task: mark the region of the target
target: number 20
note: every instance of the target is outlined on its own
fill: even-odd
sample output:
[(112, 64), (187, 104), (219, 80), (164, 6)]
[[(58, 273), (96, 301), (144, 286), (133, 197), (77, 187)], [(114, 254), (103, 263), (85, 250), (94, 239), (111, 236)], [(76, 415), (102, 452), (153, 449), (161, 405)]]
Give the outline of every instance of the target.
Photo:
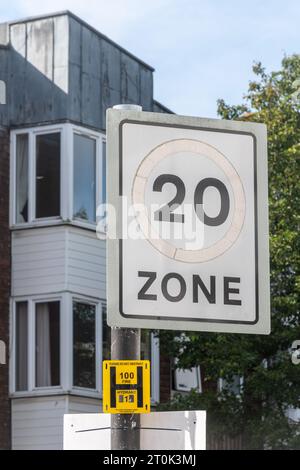
[[(194, 196), (194, 206), (196, 214), (203, 223), (209, 226), (218, 226), (224, 223), (228, 216), (230, 208), (230, 201), (229, 194), (226, 187), (223, 182), (215, 178), (204, 178), (196, 185)], [(161, 221), (184, 223), (184, 214), (175, 214), (172, 212), (183, 203), (186, 193), (186, 189), (183, 181), (178, 176), (170, 174), (162, 174), (156, 178), (153, 184), (153, 191), (160, 192), (165, 184), (170, 183), (176, 187), (177, 191), (174, 198), (164, 206), (154, 213), (154, 220)], [(209, 187), (215, 187), (219, 192), (221, 200), (221, 205), (219, 213), (216, 217), (210, 217), (204, 212), (203, 203), (204, 192)]]

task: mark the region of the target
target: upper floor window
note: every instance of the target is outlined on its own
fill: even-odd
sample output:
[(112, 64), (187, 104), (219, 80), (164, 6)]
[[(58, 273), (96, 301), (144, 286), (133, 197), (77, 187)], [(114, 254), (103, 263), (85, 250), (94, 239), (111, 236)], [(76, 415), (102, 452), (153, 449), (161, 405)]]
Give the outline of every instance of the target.
[(35, 219), (54, 217), (60, 216), (60, 188), (61, 176), (60, 167), (61, 139), (61, 134), (57, 132), (53, 133), (41, 134), (36, 136), (36, 162), (35, 193), (36, 211)]
[(12, 132), (11, 211), (11, 225), (18, 225), (29, 224), (33, 225), (58, 223), (60, 221), (73, 220), (74, 224), (94, 227), (96, 223), (96, 212), (98, 204), (105, 200), (105, 140), (104, 135), (79, 127), (68, 124), (63, 124), (59, 126), (54, 125), (14, 131)]
[(74, 200), (74, 218), (80, 219), (92, 222), (96, 222), (96, 140), (89, 137), (74, 133), (74, 186), (73, 190)]
[(15, 182), (16, 188), (16, 223), (21, 223), (28, 222), (28, 193), (29, 165), (28, 161), (29, 147), (29, 137), (27, 133), (22, 134), (18, 134), (16, 137), (16, 178)]

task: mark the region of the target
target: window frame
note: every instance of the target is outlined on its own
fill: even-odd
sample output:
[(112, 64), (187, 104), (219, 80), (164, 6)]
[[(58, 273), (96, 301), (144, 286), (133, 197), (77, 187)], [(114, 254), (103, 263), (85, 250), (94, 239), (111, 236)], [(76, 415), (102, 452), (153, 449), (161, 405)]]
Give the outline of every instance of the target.
[(224, 378), (220, 377), (217, 382), (217, 389), (219, 393), (220, 393), (228, 387), (229, 392), (233, 394), (237, 398), (241, 398), (242, 391), (244, 383), (244, 379), (243, 377), (238, 375), (233, 375), (234, 379), (237, 379), (239, 383), (238, 384), (239, 391), (236, 393), (231, 389), (232, 384), (231, 383), (226, 381)]
[[(103, 167), (102, 162), (104, 158), (102, 144), (105, 140), (105, 136), (99, 133), (77, 126), (72, 126), (69, 130), (70, 135), (68, 136), (69, 146), (69, 154), (73, 161), (69, 163), (70, 173), (70, 192), (69, 196), (70, 204), (70, 218), (73, 224), (79, 226), (96, 228), (97, 222), (97, 208), (102, 201), (102, 185), (101, 183), (103, 179)], [(95, 141), (95, 148), (96, 152), (95, 159), (95, 163), (96, 173), (95, 178), (96, 182), (95, 193), (95, 205), (96, 211), (95, 218), (95, 222), (88, 221), (78, 218), (74, 218), (74, 194), (73, 190), (74, 186), (74, 135), (76, 134), (89, 138)]]
[[(31, 163), (32, 167), (31, 169), (32, 175), (29, 171), (29, 183), (31, 179), (32, 184), (31, 193), (30, 190), (30, 182), (29, 185), (29, 207), (31, 204), (31, 217), (27, 217), (35, 224), (45, 221), (55, 221), (63, 219), (62, 202), (63, 196), (63, 182), (66, 175), (62, 173), (63, 171), (63, 129), (60, 127), (57, 128), (49, 129), (46, 132), (40, 129), (32, 132), (32, 155), (30, 155), (30, 143), (29, 146), (29, 161), (32, 160)], [(60, 134), (60, 180), (59, 184), (60, 188), (60, 215), (56, 216), (47, 217), (43, 217), (37, 218), (36, 215), (36, 184), (37, 180), (36, 178), (37, 156), (37, 144), (36, 146), (37, 137), (41, 135), (53, 134), (55, 133)], [(31, 203), (30, 200), (30, 193), (31, 195)], [(30, 163), (29, 166), (30, 169)]]
[[(29, 318), (29, 328), (32, 324), (33, 331), (31, 332), (32, 336), (32, 366), (31, 371), (32, 375), (31, 379), (32, 391), (55, 390), (62, 390), (62, 351), (63, 347), (62, 322), (62, 317), (63, 311), (62, 307), (63, 305), (61, 296), (56, 296), (58, 297), (54, 297), (43, 299), (39, 298), (32, 300), (32, 316), (31, 321)], [(60, 385), (52, 386), (36, 386), (36, 305), (40, 303), (49, 303), (51, 302), (59, 302), (59, 333), (60, 337), (59, 340), (59, 365)], [(30, 339), (30, 332), (29, 337)]]
[[(11, 337), (10, 348), (12, 352), (10, 360), (10, 397), (39, 396), (49, 395), (70, 394), (98, 398), (102, 398), (102, 350), (101, 346), (102, 342), (102, 309), (103, 301), (86, 296), (69, 292), (65, 292), (58, 294), (50, 294), (31, 296), (22, 296), (11, 299), (10, 312), (10, 321)], [(36, 304), (43, 302), (49, 302), (53, 301), (60, 301), (60, 386), (35, 387), (35, 380), (36, 358), (35, 353), (35, 333), (36, 335), (35, 320)], [(77, 387), (73, 386), (73, 301), (77, 301), (84, 303), (91, 304), (96, 306), (96, 323), (95, 327), (96, 355), (95, 374), (96, 388), (92, 389)], [(16, 391), (16, 304), (19, 302), (27, 302), (28, 308), (28, 339), (27, 343), (28, 351), (28, 362), (27, 366), (28, 374), (28, 390)]]
[[(198, 393), (202, 393), (202, 382), (201, 367), (199, 366), (192, 367), (191, 369), (181, 369), (176, 367), (176, 360), (175, 362), (175, 366), (173, 370), (174, 378), (174, 385), (172, 388), (172, 392), (177, 393), (177, 392), (183, 394), (188, 393), (192, 390), (194, 390)], [(189, 372), (193, 374), (197, 385), (196, 387), (183, 387), (178, 384), (176, 388), (176, 371), (179, 371), (177, 370), (181, 370), (184, 375), (185, 372)]]
[[(97, 212), (95, 222), (81, 220), (73, 217), (73, 208), (74, 204), (73, 189), (74, 168), (73, 139), (74, 134), (83, 135), (96, 141), (96, 198), (95, 205), (96, 209), (102, 201), (102, 182), (105, 175), (103, 175), (103, 143), (107, 141), (104, 133), (92, 130), (88, 128), (70, 123), (58, 123), (49, 125), (34, 127), (25, 127), (11, 130), (10, 149), (11, 160), (10, 169), (10, 228), (17, 229), (40, 226), (58, 225), (67, 223), (76, 226), (90, 229), (95, 231), (97, 226)], [(61, 137), (60, 162), (60, 215), (52, 217), (36, 218), (36, 137), (39, 135), (56, 133), (59, 132)], [(17, 196), (16, 179), (16, 145), (17, 135), (28, 133), (28, 222), (17, 222), (16, 213)]]
[[(93, 300), (85, 296), (75, 294), (71, 296), (71, 355), (70, 359), (71, 381), (71, 390), (81, 395), (102, 395), (102, 379), (101, 368), (103, 352), (100, 346), (102, 343), (102, 302)], [(95, 345), (96, 349), (95, 354), (95, 389), (92, 389), (84, 387), (75, 386), (73, 383), (74, 374), (73, 367), (74, 369), (73, 358), (74, 333), (73, 310), (73, 303), (77, 302), (95, 306)]]
[[(60, 393), (63, 389), (63, 371), (62, 369), (64, 353), (63, 328), (63, 313), (65, 309), (65, 300), (64, 296), (59, 294), (55, 295), (44, 295), (30, 297), (22, 296), (11, 300), (11, 346), (12, 354), (10, 362), (10, 396), (26, 396), (56, 394)], [(35, 371), (36, 367), (36, 327), (36, 304), (43, 302), (50, 302), (52, 301), (59, 301), (60, 305), (60, 385), (58, 386), (36, 387), (35, 383), (36, 381)], [(28, 389), (21, 391), (16, 391), (16, 308), (16, 304), (19, 302), (27, 302), (28, 339), (27, 344), (28, 350), (27, 354), (28, 362), (27, 367), (28, 375), (27, 379)]]

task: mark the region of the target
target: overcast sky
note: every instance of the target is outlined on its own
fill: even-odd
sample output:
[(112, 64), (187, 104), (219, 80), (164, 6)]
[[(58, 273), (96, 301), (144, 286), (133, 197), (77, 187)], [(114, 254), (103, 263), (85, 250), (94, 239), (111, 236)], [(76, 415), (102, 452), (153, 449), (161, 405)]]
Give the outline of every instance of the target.
[(206, 117), (216, 117), (216, 100), (223, 97), (228, 103), (240, 103), (249, 81), (253, 76), (251, 70), (253, 61), (262, 61), (268, 71), (278, 69), (284, 54), (300, 53), (300, 0), (294, 0), (122, 0), (0, 0), (0, 21), (14, 20), (24, 17), (68, 9), (79, 16), (106, 35), (155, 68), (154, 81), (154, 97), (177, 113)]

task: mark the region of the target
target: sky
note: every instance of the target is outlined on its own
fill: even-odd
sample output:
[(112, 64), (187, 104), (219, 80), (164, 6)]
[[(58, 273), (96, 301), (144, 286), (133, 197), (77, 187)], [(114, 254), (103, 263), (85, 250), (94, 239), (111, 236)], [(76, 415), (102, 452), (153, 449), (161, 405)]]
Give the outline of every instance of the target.
[(252, 66), (255, 61), (261, 61), (268, 71), (278, 70), (283, 56), (300, 52), (300, 0), (294, 0), (164, 0), (50, 0), (0, 0), (0, 22), (16, 20), (24, 17), (38, 15), (68, 9), (80, 17), (132, 53), (155, 68), (154, 79), (154, 98), (178, 114), (206, 117), (217, 117), (217, 99), (222, 98), (229, 104), (239, 104), (247, 90), (249, 81), (253, 79)]

